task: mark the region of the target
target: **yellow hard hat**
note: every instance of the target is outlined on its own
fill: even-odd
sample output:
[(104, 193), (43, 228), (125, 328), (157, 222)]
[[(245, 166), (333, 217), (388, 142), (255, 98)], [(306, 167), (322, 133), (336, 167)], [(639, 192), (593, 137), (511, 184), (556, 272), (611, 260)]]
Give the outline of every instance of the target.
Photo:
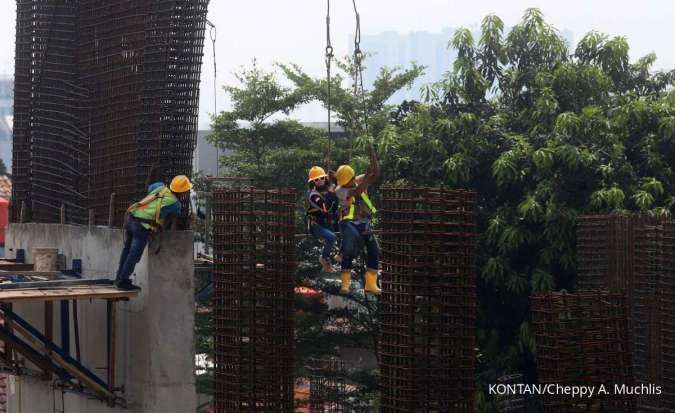
[(324, 169), (318, 166), (314, 166), (310, 169), (308, 177), (308, 182), (310, 182), (317, 179), (322, 177), (326, 177), (327, 175)]
[(355, 175), (355, 171), (351, 166), (347, 165), (341, 165), (336, 172), (337, 181), (338, 185), (343, 186), (349, 183), (353, 179)]
[(176, 193), (183, 193), (191, 190), (193, 186), (188, 177), (184, 175), (176, 175), (172, 180), (170, 184), (170, 190)]

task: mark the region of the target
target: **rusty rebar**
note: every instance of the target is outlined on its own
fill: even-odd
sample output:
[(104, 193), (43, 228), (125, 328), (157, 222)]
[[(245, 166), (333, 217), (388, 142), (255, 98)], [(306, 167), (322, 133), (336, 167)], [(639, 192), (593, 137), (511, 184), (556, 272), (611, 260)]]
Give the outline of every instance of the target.
[(293, 408), (294, 334), (293, 314), (294, 304), (294, 270), (295, 191), (284, 189), (267, 190), (252, 188), (221, 188), (213, 191), (214, 291), (213, 303), (215, 346), (215, 412), (291, 412)]
[(562, 394), (547, 394), (542, 396), (545, 412), (589, 411), (622, 413), (634, 411), (634, 399), (632, 395), (621, 395), (614, 392), (614, 384), (631, 386), (632, 382), (630, 359), (628, 349), (627, 312), (626, 297), (624, 293), (613, 293), (602, 290), (588, 290), (576, 293), (549, 292), (531, 296), (532, 322), (535, 334), (537, 367), (540, 383), (578, 386), (582, 385), (598, 387), (602, 385), (609, 386), (607, 394), (596, 394), (590, 399), (575, 398)]
[(658, 385), (662, 387), (663, 395), (644, 394), (636, 396), (637, 409), (647, 411), (665, 409), (675, 409), (675, 370), (669, 360), (675, 361), (675, 323), (671, 322), (675, 307), (675, 281), (673, 273), (672, 257), (675, 240), (672, 234), (673, 221), (661, 218), (633, 215), (603, 215), (599, 216), (580, 216), (577, 227), (578, 285), (581, 291), (590, 288), (601, 288), (616, 293), (626, 293), (628, 339), (633, 382)]
[(383, 293), (380, 302), (380, 335), (381, 412), (473, 412), (476, 306), (475, 275), (476, 234), (475, 211), (476, 193), (472, 191), (420, 188), (383, 187), (382, 192), (381, 224)]
[[(153, 179), (167, 182), (177, 174), (191, 175), (197, 127), (199, 80), (208, 0), (121, 0), (112, 5), (93, 0), (66, 2), (54, 0), (17, 0), (17, 11), (13, 169), (14, 174), (13, 199), (17, 207), (23, 201), (30, 206), (29, 217), (34, 222), (59, 222), (60, 205), (65, 203), (68, 223), (88, 224), (88, 209), (93, 209), (97, 225), (107, 224), (110, 193), (115, 192), (118, 198), (113, 214), (113, 225), (120, 226), (127, 207), (147, 192), (146, 181), (156, 164), (159, 168)], [(187, 199), (182, 209), (181, 226), (187, 226)], [(19, 210), (13, 208), (12, 221), (19, 221)]]

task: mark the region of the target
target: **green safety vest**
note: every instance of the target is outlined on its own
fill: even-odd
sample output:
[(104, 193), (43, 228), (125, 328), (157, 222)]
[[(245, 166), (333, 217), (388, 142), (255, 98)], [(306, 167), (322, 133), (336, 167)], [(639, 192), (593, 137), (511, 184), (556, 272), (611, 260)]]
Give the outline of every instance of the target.
[(142, 200), (131, 205), (128, 210), (133, 217), (138, 218), (142, 225), (147, 229), (155, 231), (164, 224), (164, 220), (160, 218), (160, 212), (162, 207), (171, 205), (179, 201), (177, 197), (172, 193), (170, 189), (165, 186), (162, 186), (152, 191)]
[[(365, 192), (360, 193), (360, 198), (363, 202), (371, 215), (376, 213), (377, 211), (369, 197)], [(352, 197), (350, 204), (347, 214), (342, 216), (341, 220), (353, 220), (354, 218), (356, 202), (355, 203)]]

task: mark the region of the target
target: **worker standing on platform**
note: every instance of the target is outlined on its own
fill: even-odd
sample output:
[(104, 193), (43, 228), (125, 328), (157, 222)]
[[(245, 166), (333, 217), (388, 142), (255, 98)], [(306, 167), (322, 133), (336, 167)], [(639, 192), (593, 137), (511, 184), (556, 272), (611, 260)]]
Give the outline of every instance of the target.
[(337, 238), (335, 232), (335, 226), (337, 223), (337, 210), (338, 202), (335, 194), (334, 173), (327, 174), (324, 169), (318, 166), (314, 166), (309, 170), (308, 183), (309, 187), (308, 200), (309, 205), (306, 214), (307, 228), (309, 233), (317, 240), (323, 240), (324, 244), (319, 261), (322, 267), (323, 271), (330, 273), (336, 272), (331, 263), (331, 257)]
[(135, 288), (130, 281), (130, 277), (141, 257), (151, 235), (161, 230), (168, 218), (180, 215), (181, 209), (180, 198), (190, 193), (192, 184), (186, 175), (177, 175), (171, 182), (168, 188), (161, 182), (152, 183), (148, 188), (149, 194), (140, 201), (133, 204), (128, 208), (129, 216), (124, 226), (125, 240), (116, 277), (116, 287), (123, 289), (131, 289)]
[(368, 185), (372, 184), (379, 177), (380, 169), (378, 160), (374, 148), (370, 144), (369, 149), (370, 165), (365, 175), (356, 176), (353, 168), (348, 165), (341, 165), (336, 172), (338, 186), (335, 192), (339, 202), (339, 208), (340, 230), (342, 237), (341, 288), (340, 293), (345, 294), (349, 293), (351, 281), (352, 260), (358, 256), (365, 243), (367, 254), (365, 281), (365, 292), (379, 295), (381, 291), (377, 284), (379, 264), (379, 247), (371, 228), (371, 217), (377, 211), (367, 194)]

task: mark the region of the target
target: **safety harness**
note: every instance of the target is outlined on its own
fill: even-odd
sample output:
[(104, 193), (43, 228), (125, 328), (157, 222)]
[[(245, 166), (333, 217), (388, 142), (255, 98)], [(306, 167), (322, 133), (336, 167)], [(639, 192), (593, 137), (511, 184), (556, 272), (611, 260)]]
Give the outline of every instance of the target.
[[(132, 218), (144, 224), (149, 225), (152, 231), (157, 232), (163, 226), (163, 220), (160, 218), (161, 208), (167, 205), (163, 205), (163, 201), (166, 197), (170, 202), (168, 206), (178, 201), (169, 188), (162, 186), (149, 194), (141, 200), (131, 205), (127, 210)], [(147, 213), (143, 214), (144, 210), (152, 206), (153, 201), (158, 201), (157, 206), (156, 204), (153, 218), (149, 218)]]
[(374, 215), (377, 211), (369, 197), (364, 191), (360, 195), (359, 199), (355, 200), (354, 197), (350, 197), (347, 201), (347, 206), (341, 209), (341, 221), (353, 220), (355, 213), (357, 205), (361, 206), (361, 201), (367, 209), (367, 214), (370, 216)]
[(318, 218), (319, 214), (325, 215), (327, 224), (332, 224), (331, 213), (332, 209), (326, 209), (322, 207), (316, 203), (312, 200), (313, 197), (318, 195), (323, 202), (325, 207), (327, 205), (327, 201), (325, 195), (316, 189), (312, 189), (308, 194), (308, 206), (306, 210), (305, 219), (306, 233), (309, 234), (312, 226), (320, 224)]

